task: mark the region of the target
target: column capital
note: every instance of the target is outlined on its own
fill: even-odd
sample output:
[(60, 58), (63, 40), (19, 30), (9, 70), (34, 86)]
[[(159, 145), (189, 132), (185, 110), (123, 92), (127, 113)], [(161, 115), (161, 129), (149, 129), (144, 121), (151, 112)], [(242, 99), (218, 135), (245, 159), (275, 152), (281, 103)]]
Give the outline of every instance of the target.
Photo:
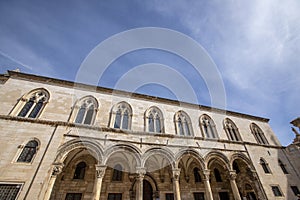
[(143, 181), (144, 177), (146, 173), (146, 168), (141, 167), (137, 167), (136, 170), (138, 180)]
[(62, 163), (53, 163), (52, 172), (51, 176), (54, 177), (55, 177), (61, 173), (64, 166), (64, 164)]
[(145, 176), (146, 172), (146, 168), (142, 167), (136, 167), (136, 173), (139, 174), (144, 174)]
[(180, 170), (182, 169), (178, 168), (174, 168), (173, 170), (172, 168), (173, 177), (175, 181), (178, 181), (180, 176)]
[(211, 170), (207, 169), (203, 169), (205, 170), (202, 170), (204, 176), (204, 180), (209, 180), (210, 178), (210, 174)]
[(107, 166), (103, 165), (95, 165), (97, 178), (103, 178), (105, 174), (105, 169), (106, 171)]
[(230, 180), (235, 180), (237, 176), (236, 172), (234, 169), (233, 171), (229, 171), (229, 176)]

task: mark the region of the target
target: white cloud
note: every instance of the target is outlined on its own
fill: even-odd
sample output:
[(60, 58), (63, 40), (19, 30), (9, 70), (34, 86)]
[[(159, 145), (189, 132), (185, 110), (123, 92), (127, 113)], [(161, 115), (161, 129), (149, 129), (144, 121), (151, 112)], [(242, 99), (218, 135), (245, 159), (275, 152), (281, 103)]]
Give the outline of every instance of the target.
[[(300, 84), (300, 80), (299, 76), (300, 72), (300, 11), (300, 1), (296, 0), (288, 0), (283, 2), (278, 0), (232, 1), (221, 2), (216, 0), (207, 2), (197, 1), (187, 2), (171, 0), (173, 1), (156, 1), (156, 5), (152, 5), (152, 9), (156, 9), (160, 14), (177, 19), (185, 28), (189, 30), (191, 35), (205, 47), (217, 64), (225, 81), (229, 82), (230, 86), (226, 85), (229, 107), (240, 112), (246, 112), (250, 114), (259, 115), (274, 118), (276, 122), (284, 122), (286, 127), (280, 129), (276, 127), (280, 133), (280, 137), (283, 137), (282, 129), (289, 131), (289, 125), (285, 117), (294, 117), (291, 115), (299, 115), (295, 109), (300, 99), (300, 93), (296, 91), (295, 87)], [(293, 136), (289, 135), (290, 142)], [(282, 103), (286, 104), (283, 109)], [(282, 140), (286, 144), (287, 140)]]

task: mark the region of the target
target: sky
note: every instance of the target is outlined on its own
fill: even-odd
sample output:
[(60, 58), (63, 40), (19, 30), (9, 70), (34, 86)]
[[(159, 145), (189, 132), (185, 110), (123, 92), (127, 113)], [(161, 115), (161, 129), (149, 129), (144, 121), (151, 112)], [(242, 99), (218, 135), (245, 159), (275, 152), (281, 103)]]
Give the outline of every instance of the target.
[[(151, 27), (161, 28), (181, 33), (199, 44), (204, 49), (198, 53), (211, 59), (211, 66), (219, 72), (210, 76), (221, 77), (222, 83), (226, 96), (226, 105), (225, 109), (262, 117), (269, 118), (271, 127), (283, 145), (291, 143), (294, 137), (290, 122), (299, 116), (300, 89), (300, 1), (296, 0), (255, 0), (251, 1), (235, 0), (222, 1), (218, 0), (191, 0), (187, 1), (173, 0), (157, 0), (141, 1), (135, 0), (109, 1), (101, 0), (31, 1), (0, 0), (0, 73), (18, 68), (21, 72), (34, 74), (73, 81), (78, 80), (78, 74), (84, 62), (97, 46), (117, 34), (130, 30)], [(175, 53), (158, 49), (144, 48), (121, 55), (108, 65), (96, 84), (104, 87), (115, 88), (127, 79), (127, 83), (138, 84), (132, 87), (136, 92), (173, 99), (178, 99), (178, 92), (174, 88), (184, 92), (183, 85), (188, 85), (196, 95), (197, 103), (202, 105), (213, 106), (211, 89), (205, 76), (197, 71), (192, 64)], [(177, 47), (187, 48), (184, 42), (174, 40), (173, 45)], [(123, 44), (111, 44), (115, 47), (122, 49)], [(146, 71), (151, 68), (151, 63), (156, 66), (155, 70)], [(204, 72), (209, 72), (202, 65)], [(146, 73), (148, 82), (144, 78)], [(152, 39), (151, 33), (148, 39)]]

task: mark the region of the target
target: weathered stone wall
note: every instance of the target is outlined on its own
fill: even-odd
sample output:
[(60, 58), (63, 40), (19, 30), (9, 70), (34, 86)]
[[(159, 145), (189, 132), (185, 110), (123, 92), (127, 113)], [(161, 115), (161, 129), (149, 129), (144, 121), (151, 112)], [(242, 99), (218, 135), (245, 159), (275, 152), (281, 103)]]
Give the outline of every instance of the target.
[[(291, 199), (295, 198), (289, 186), (296, 185), (300, 188), (299, 182), (299, 176), (288, 160), (278, 140), (265, 119), (236, 113), (210, 109), (189, 104), (147, 97), (142, 95), (134, 95), (120, 92), (111, 94), (105, 90), (103, 92), (87, 87), (74, 90), (73, 86), (68, 86), (54, 82), (46, 82), (35, 80), (28, 80), (16, 78), (9, 78), (0, 88), (0, 130), (1, 138), (0, 143), (1, 149), (0, 154), (1, 158), (0, 165), (0, 183), (23, 183), (18, 199), (43, 199), (44, 195), (47, 190), (53, 162), (61, 160), (64, 164), (63, 172), (59, 175), (53, 188), (52, 199), (64, 199), (67, 192), (80, 191), (84, 193), (84, 199), (91, 199), (94, 191), (95, 173), (95, 164), (108, 165), (103, 181), (101, 192), (101, 200), (107, 199), (108, 193), (122, 192), (124, 199), (129, 199), (131, 189), (135, 181), (129, 178), (139, 164), (131, 153), (125, 153), (121, 160), (122, 154), (113, 152), (122, 149), (126, 152), (127, 145), (138, 152), (138, 157), (146, 163), (145, 167), (153, 165), (154, 159), (145, 156), (154, 149), (160, 149), (161, 153), (158, 157), (158, 163), (167, 162), (164, 156), (170, 154), (175, 164), (181, 162), (180, 189), (182, 199), (193, 199), (192, 192), (205, 192), (203, 181), (199, 183), (194, 183), (191, 167), (186, 172), (182, 171), (188, 166), (188, 159), (181, 159), (180, 155), (184, 153), (191, 156), (194, 151), (198, 160), (203, 160), (205, 167), (209, 169), (209, 163), (216, 158), (227, 164), (228, 168), (223, 170), (224, 183), (217, 183), (212, 180), (211, 185), (215, 196), (218, 191), (227, 191), (233, 199), (233, 195), (228, 180), (228, 171), (232, 169), (232, 163), (236, 155), (240, 155), (247, 160), (249, 166), (244, 165), (245, 170), (252, 167), (254, 171), (258, 176), (258, 184), (264, 191), (268, 199), (275, 199), (274, 195), (271, 189), (271, 185), (278, 185), (282, 191), (284, 196), (278, 199)], [(50, 92), (50, 99), (38, 119), (24, 119), (15, 117), (17, 112), (14, 108), (21, 97), (36, 88), (43, 88)], [(95, 122), (92, 126), (86, 125), (74, 126), (73, 121), (68, 121), (74, 104), (79, 98), (92, 94), (98, 101), (99, 105)], [(131, 130), (108, 129), (110, 118), (111, 107), (120, 101), (125, 101), (131, 105), (133, 113)], [(163, 112), (165, 133), (159, 134), (145, 132), (145, 122), (144, 115), (146, 110), (152, 106), (156, 106)], [(156, 182), (159, 193), (160, 199), (164, 200), (166, 193), (173, 193), (173, 187), (171, 167), (164, 171), (164, 181), (162, 181), (162, 171), (147, 172), (145, 180), (152, 178)], [(190, 137), (176, 135), (174, 120), (174, 114), (180, 110), (185, 111), (191, 119), (194, 136)], [(33, 138), (37, 139), (41, 143), (32, 163), (17, 163), (16, 159), (20, 153), (19, 146), (24, 144)], [(199, 117), (203, 114), (207, 114), (214, 120), (219, 138), (213, 139), (204, 138), (199, 125)], [(101, 151), (99, 160), (92, 157), (92, 153), (83, 147), (73, 146), (69, 151), (61, 149), (59, 146), (79, 140), (85, 140), (93, 142)], [(123, 162), (127, 159), (130, 173), (125, 172), (121, 183), (111, 181), (114, 156)], [(241, 142), (229, 141), (223, 126), (223, 121), (227, 116), (236, 124), (242, 138)], [(71, 178), (74, 173), (74, 166), (81, 158), (88, 163), (85, 179), (75, 181)], [(270, 145), (262, 145), (257, 143), (249, 127), (251, 123), (256, 123), (262, 130)], [(265, 174), (259, 163), (261, 157), (267, 161), (272, 172), (271, 174)], [(278, 164), (278, 158), (285, 164), (289, 174), (284, 174)], [(210, 157), (213, 152), (221, 155), (214, 157)], [(57, 158), (58, 152), (66, 157)], [(204, 169), (198, 162), (197, 167), (202, 170)], [(240, 180), (239, 188), (244, 188)], [(185, 175), (189, 175), (189, 182)], [(108, 149), (113, 149), (111, 154)], [(79, 152), (83, 150), (84, 154)]]

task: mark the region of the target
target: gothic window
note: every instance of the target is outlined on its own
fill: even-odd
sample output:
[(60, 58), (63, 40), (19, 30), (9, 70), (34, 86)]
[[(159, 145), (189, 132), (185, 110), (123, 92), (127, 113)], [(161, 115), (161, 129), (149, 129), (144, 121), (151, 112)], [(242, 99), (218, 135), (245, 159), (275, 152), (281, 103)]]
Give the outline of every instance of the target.
[(81, 162), (77, 164), (74, 174), (73, 179), (84, 179), (86, 168), (87, 166), (85, 162)]
[(161, 111), (156, 107), (152, 107), (148, 109), (145, 114), (145, 118), (146, 122), (145, 121), (146, 127), (146, 131), (158, 133), (162, 133), (164, 132), (163, 123), (163, 116)]
[(81, 200), (82, 196), (82, 193), (67, 193), (65, 200)]
[(285, 166), (285, 163), (284, 165), (280, 159), (279, 158), (278, 163), (282, 170), (284, 174), (289, 174)]
[(260, 160), (260, 163), (265, 173), (270, 174), (268, 173), (272, 173), (271, 172), (269, 168), (268, 165), (264, 159), (262, 157)]
[(92, 125), (96, 116), (96, 113), (98, 108), (98, 104), (97, 100), (93, 97), (92, 96), (89, 96), (85, 97), (76, 102), (72, 113), (73, 117), (75, 123), (79, 124), (83, 124)]
[(222, 182), (222, 180), (220, 172), (216, 167), (214, 170), (214, 174), (216, 182)]
[(268, 142), (263, 132), (256, 124), (252, 123), (251, 125), (250, 123), (250, 128), (252, 133), (259, 144), (268, 144)]
[(176, 131), (177, 135), (190, 136), (194, 135), (193, 134), (192, 131), (192, 126), (191, 121), (188, 115), (183, 111), (179, 111), (175, 114), (174, 118)]
[(38, 143), (36, 140), (32, 140), (30, 141), (23, 147), (22, 151), (17, 160), (17, 162), (21, 162), (30, 163), (32, 160), (37, 151)]
[(20, 184), (0, 184), (0, 199), (11, 200), (16, 200), (17, 197), (22, 185)]
[(199, 168), (194, 168), (193, 173), (194, 171), (194, 179), (196, 183), (199, 182), (201, 182), (201, 177), (199, 173), (200, 169), (199, 171)]
[(122, 166), (119, 164), (115, 165), (115, 166), (113, 170), (112, 182), (113, 181), (122, 181)]
[(280, 186), (271, 186), (274, 196), (283, 196), (281, 191), (279, 187)]
[(49, 99), (49, 94), (47, 90), (43, 89), (36, 89), (23, 96), (19, 101), (12, 113), (20, 117), (37, 118), (40, 114), (44, 108)]
[(240, 138), (239, 132), (236, 126), (233, 121), (227, 118), (224, 121), (224, 128), (228, 136), (229, 140), (236, 141), (241, 141), (241, 136)]
[(213, 120), (207, 115), (202, 115), (200, 118), (200, 122), (201, 130), (203, 134), (204, 137), (209, 138), (218, 138), (218, 137), (215, 125)]
[(125, 102), (121, 102), (119, 103), (113, 107), (111, 114), (111, 127), (121, 129), (129, 129), (131, 128), (131, 124), (132, 110), (129, 104)]

